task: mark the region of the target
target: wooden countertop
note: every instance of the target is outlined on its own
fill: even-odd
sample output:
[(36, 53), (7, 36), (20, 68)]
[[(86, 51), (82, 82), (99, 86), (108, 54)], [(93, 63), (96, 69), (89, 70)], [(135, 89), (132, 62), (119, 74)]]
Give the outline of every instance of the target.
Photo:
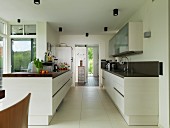
[(44, 74), (37, 73), (23, 72), (15, 72), (11, 73), (3, 74), (3, 77), (50, 77), (54, 78), (60, 75), (69, 71), (71, 70), (60, 70), (59, 72), (55, 72)]

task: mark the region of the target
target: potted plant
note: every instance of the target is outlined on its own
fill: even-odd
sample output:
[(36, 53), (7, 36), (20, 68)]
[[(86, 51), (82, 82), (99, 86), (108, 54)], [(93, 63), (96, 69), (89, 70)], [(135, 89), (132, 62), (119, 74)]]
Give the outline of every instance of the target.
[(38, 73), (40, 73), (40, 71), (43, 67), (42, 60), (41, 61), (37, 58), (34, 59), (34, 64), (36, 67)]

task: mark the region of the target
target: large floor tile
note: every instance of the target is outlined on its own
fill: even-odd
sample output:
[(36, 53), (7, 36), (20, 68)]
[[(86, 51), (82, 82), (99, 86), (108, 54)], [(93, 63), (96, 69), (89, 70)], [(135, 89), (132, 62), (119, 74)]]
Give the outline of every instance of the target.
[(28, 126), (28, 128), (52, 128), (49, 126)]
[(81, 109), (60, 109), (60, 110), (55, 113), (57, 114), (55, 114), (53, 119), (54, 121), (59, 120), (80, 120)]
[(98, 101), (87, 101), (89, 102), (85, 101), (87, 102), (82, 102), (82, 109), (104, 109), (104, 107), (100, 101), (96, 102)]
[(108, 121), (80, 121), (80, 128), (112, 128), (112, 126), (110, 122)]
[(56, 121), (52, 121), (50, 124), (49, 128), (79, 128), (79, 121), (74, 121), (62, 120), (58, 120)]
[(109, 120), (109, 118), (106, 113), (105, 110), (101, 109), (82, 109), (81, 116), (81, 120), (86, 120), (86, 121), (90, 120), (93, 121), (91, 120), (96, 121), (104, 121)]

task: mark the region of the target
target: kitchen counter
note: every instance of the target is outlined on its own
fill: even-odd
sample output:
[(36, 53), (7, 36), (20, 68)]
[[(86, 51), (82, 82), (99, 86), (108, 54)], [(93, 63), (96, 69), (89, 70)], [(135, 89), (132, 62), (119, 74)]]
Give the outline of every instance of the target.
[(3, 77), (50, 77), (54, 78), (60, 76), (60, 75), (69, 71), (71, 70), (61, 70), (63, 71), (49, 73), (45, 74), (36, 73), (24, 72), (15, 72), (11, 73), (3, 74)]
[(17, 72), (5, 74), (4, 73), (2, 78), (3, 84), (3, 88), (1, 88), (5, 90), (5, 98), (3, 99), (2, 106), (2, 108), (0, 104), (0, 110), (2, 110), (15, 103), (24, 97), (29, 93), (31, 93), (29, 114), (28, 119), (28, 125), (49, 125), (49, 124), (52, 119), (52, 118), (56, 112), (56, 110), (69, 90), (72, 84), (72, 71), (68, 70), (63, 71), (50, 73), (46, 74), (31, 73), (23, 72)]
[(151, 75), (139, 73), (131, 72), (125, 72), (118, 70), (115, 71), (113, 70), (110, 71), (106, 69), (102, 69), (104, 70), (118, 76), (123, 78), (126, 77), (160, 77), (157, 75)]

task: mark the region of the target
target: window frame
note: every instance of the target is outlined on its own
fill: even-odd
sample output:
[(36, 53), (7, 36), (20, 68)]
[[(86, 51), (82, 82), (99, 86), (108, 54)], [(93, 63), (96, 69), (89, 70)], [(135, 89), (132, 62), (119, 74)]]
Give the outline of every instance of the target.
[(3, 56), (3, 64), (2, 62), (3, 68), (3, 74), (5, 71), (6, 73), (8, 69), (6, 68), (8, 67), (7, 64), (7, 39), (8, 35), (7, 37), (8, 30), (7, 32), (8, 28), (7, 30), (8, 25), (7, 21), (6, 21), (1, 18), (0, 17), (0, 22), (4, 24), (4, 31), (2, 34), (0, 31), (0, 35), (3, 39), (3, 54), (2, 52)]

